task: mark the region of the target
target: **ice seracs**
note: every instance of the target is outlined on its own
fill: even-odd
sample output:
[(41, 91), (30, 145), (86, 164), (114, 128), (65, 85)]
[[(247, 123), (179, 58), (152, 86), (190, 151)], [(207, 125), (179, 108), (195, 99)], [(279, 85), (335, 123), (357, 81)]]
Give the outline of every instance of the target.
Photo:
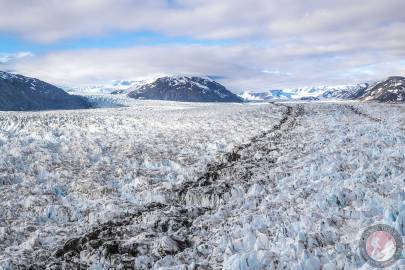
[[(82, 237), (101, 224), (111, 221), (121, 222), (120, 217), (137, 211), (138, 207), (154, 203), (165, 203), (172, 195), (170, 189), (195, 176), (213, 159), (275, 124), (284, 109), (278, 107), (212, 103), (208, 104), (153, 101), (143, 101), (127, 98), (126, 107), (78, 111), (38, 112), (0, 112), (0, 174), (0, 270), (11, 265), (15, 268), (36, 264), (40, 270), (51, 263), (43, 258), (52, 259), (58, 250), (70, 250), (76, 246), (73, 238), (83, 238), (83, 259), (88, 267), (99, 264), (110, 264), (91, 259), (94, 251), (87, 249), (91, 246), (107, 255), (113, 253), (118, 242), (118, 252), (139, 252), (133, 263), (167, 265), (171, 258), (170, 254), (185, 249), (182, 237), (185, 233), (181, 231), (176, 235), (167, 235), (196, 217), (194, 213), (181, 217), (185, 213), (178, 209), (174, 212), (179, 218), (166, 217), (159, 207), (142, 214), (138, 224), (128, 223), (130, 227), (141, 229), (143, 233), (139, 234), (137, 229), (126, 235), (125, 240), (119, 243), (114, 232), (108, 233), (113, 227), (105, 226), (106, 230), (98, 238), (103, 240), (97, 244), (97, 239)], [(149, 234), (156, 231), (150, 222), (159, 224), (160, 237), (151, 239)], [(162, 260), (150, 256), (156, 249), (162, 251)], [(171, 239), (178, 242), (175, 246), (170, 245)], [(126, 228), (116, 227), (116, 233)], [(109, 240), (104, 243), (107, 233)], [(116, 98), (125, 98), (119, 94)], [(130, 259), (134, 259), (133, 255), (128, 255)]]
[(358, 269), (366, 264), (358, 253), (358, 238), (362, 229), (374, 223), (386, 223), (404, 234), (405, 208), (405, 194), (403, 190), (405, 141), (403, 128), (404, 104), (351, 103), (221, 104), (145, 101), (127, 98), (128, 107), (79, 111), (43, 112), (0, 112), (0, 209), (0, 269), (16, 269), (29, 267), (41, 269), (204, 269), (317, 269)]

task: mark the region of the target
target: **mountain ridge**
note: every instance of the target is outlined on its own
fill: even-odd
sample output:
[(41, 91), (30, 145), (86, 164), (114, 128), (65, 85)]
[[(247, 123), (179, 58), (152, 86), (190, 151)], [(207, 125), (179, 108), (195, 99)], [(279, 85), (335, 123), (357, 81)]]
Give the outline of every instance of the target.
[[(112, 83), (103, 85), (90, 85), (66, 88), (67, 92), (80, 95), (83, 94), (104, 94), (125, 95), (131, 98), (143, 99), (200, 102), (253, 102), (299, 100), (309, 101), (328, 100), (352, 100), (386, 102), (404, 102), (405, 98), (405, 77), (399, 76), (391, 76), (384, 80), (355, 84), (332, 86), (319, 86), (311, 87), (278, 89), (258, 92), (250, 91), (246, 91), (238, 95), (233, 93), (220, 84), (208, 78), (193, 76), (188, 76), (177, 75), (173, 76), (165, 76), (154, 79), (142, 80), (129, 80), (113, 81)], [(3, 72), (3, 77), (9, 78), (16, 75)], [(34, 79), (33, 83), (40, 80)]]
[(291, 100), (326, 100), (330, 99), (343, 100), (378, 101), (379, 102), (405, 102), (405, 77), (399, 76), (391, 76), (384, 80), (351, 85), (330, 86), (308, 87), (293, 89), (270, 90), (263, 92), (252, 92), (246, 91), (239, 95), (247, 101), (259, 102), (264, 101)]
[(150, 83), (145, 84), (139, 87), (133, 88), (131, 92), (128, 93), (128, 97), (136, 99), (165, 100), (187, 102), (244, 102), (241, 98), (227, 89), (222, 85), (212, 80), (200, 77), (178, 76), (167, 76), (165, 77), (161, 77)]
[(60, 88), (35, 78), (32, 78), (17, 74), (0, 71), (0, 111), (27, 111), (48, 110), (71, 109), (86, 109), (91, 107), (90, 103), (85, 98), (73, 95), (70, 95)]

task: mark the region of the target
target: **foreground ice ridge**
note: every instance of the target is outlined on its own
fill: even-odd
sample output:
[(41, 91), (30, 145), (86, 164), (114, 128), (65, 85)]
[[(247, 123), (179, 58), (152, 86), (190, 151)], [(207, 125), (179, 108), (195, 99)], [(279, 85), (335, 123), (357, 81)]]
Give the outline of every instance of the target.
[[(274, 112), (282, 112), (281, 117), (266, 130), (237, 146), (217, 160), (209, 162), (203, 171), (172, 185), (155, 186), (153, 191), (159, 195), (142, 205), (125, 208), (125, 204), (119, 205), (126, 211), (88, 229), (81, 234), (71, 235), (53, 249), (40, 248), (42, 240), (38, 237), (22, 243), (34, 249), (25, 254), (27, 261), (19, 265), (22, 269), (29, 266), (33, 268), (66, 269), (88, 268), (93, 269), (348, 269), (368, 268), (358, 252), (358, 240), (361, 230), (370, 224), (381, 223), (392, 225), (404, 236), (405, 211), (404, 170), (405, 154), (404, 105), (387, 106), (379, 104), (275, 104), (270, 106)], [(18, 258), (4, 260), (0, 266), (18, 267)], [(392, 269), (400, 269), (399, 263)]]

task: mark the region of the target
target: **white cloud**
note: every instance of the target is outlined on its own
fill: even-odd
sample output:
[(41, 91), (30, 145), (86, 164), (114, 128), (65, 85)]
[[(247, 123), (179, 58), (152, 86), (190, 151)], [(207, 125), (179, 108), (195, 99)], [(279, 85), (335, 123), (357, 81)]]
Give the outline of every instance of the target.
[(0, 64), (3, 64), (18, 60), (24, 58), (32, 56), (34, 56), (35, 55), (30, 52), (20, 52), (16, 53), (0, 53)]
[(262, 73), (274, 75), (292, 75), (292, 74), (287, 72), (287, 73), (279, 71), (280, 70), (269, 70), (265, 69), (261, 71)]
[(93, 83), (124, 79), (136, 79), (141, 77), (178, 74), (207, 76), (214, 75), (223, 77), (220, 81), (232, 90), (236, 91), (249, 90), (263, 90), (271, 88), (290, 87), (324, 84), (340, 84), (356, 82), (393, 75), (400, 75), (405, 65), (396, 55), (376, 54), (371, 57), (368, 52), (348, 52), (346, 57), (336, 57), (327, 53), (331, 50), (319, 50), (308, 56), (307, 51), (297, 51), (286, 48), (260, 48), (244, 45), (220, 46), (185, 45), (168, 45), (164, 46), (138, 47), (123, 49), (88, 49), (57, 52), (37, 56), (10, 63), (7, 68), (57, 84), (65, 84), (69, 85)]
[(344, 0), (334, 1), (314, 0), (310, 1), (294, 0), (171, 0), (142, 1), (138, 0), (72, 0), (68, 1), (50, 0), (0, 0), (0, 32), (16, 33), (27, 39), (48, 43), (69, 38), (107, 35), (116, 31), (155, 31), (164, 35), (188, 37), (198, 39), (218, 40), (235, 39), (235, 46), (167, 45), (121, 49), (88, 49), (52, 52), (8, 63), (8, 68), (58, 83), (77, 83), (131, 78), (156, 74), (172, 74), (177, 73), (203, 75), (220, 75), (227, 78), (222, 81), (234, 89), (266, 89), (272, 87), (292, 87), (313, 84), (332, 84), (374, 79), (396, 74), (403, 75), (405, 54), (405, 18), (403, 14), (405, 0)]
[(144, 1), (140, 0), (72, 0), (68, 1), (50, 0), (0, 0), (0, 30), (17, 32), (27, 38), (47, 42), (65, 38), (87, 35), (98, 35), (114, 31), (126, 31), (151, 30), (170, 35), (190, 36), (197, 38), (219, 39), (236, 38), (285, 38), (292, 39), (309, 37), (311, 39), (327, 34), (329, 35), (356, 32), (358, 37), (362, 37), (364, 32), (371, 31), (381, 34), (392, 28), (403, 26), (405, 20), (403, 13), (405, 2), (401, 0), (359, 0), (355, 1), (347, 0), (331, 1), (315, 0), (311, 1), (291, 0), (253, 0), (249, 1), (239, 0), (174, 0), (171, 5), (167, 0)]

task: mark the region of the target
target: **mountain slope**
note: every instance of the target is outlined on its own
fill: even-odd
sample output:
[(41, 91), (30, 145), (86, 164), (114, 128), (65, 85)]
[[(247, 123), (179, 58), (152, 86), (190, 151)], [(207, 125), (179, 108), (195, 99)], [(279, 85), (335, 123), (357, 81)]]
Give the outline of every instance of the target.
[(90, 104), (84, 98), (67, 94), (65, 91), (57, 87), (42, 81), (32, 78), (0, 71), (0, 111), (15, 111), (38, 110), (74, 109), (80, 109), (89, 108)]
[(325, 90), (320, 96), (317, 97), (328, 99), (326, 98), (344, 99), (351, 100), (359, 98), (368, 88), (370, 84), (368, 83), (364, 83), (362, 84), (348, 85), (332, 87), (326, 88), (326, 92)]
[(220, 84), (214, 81), (198, 77), (177, 76), (175, 77), (165, 77), (159, 78), (153, 82), (136, 88), (128, 94), (129, 97), (137, 99), (162, 100), (166, 100), (188, 102), (242, 102), (242, 99), (228, 90)]
[(367, 83), (363, 84), (351, 85), (329, 86), (308, 87), (292, 89), (271, 90), (264, 92), (244, 92), (240, 97), (247, 101), (265, 101), (288, 100), (312, 100), (335, 99), (355, 99), (362, 95), (368, 87)]
[(372, 86), (361, 96), (361, 100), (369, 101), (390, 102), (405, 102), (405, 77), (393, 76)]
[(252, 92), (244, 92), (240, 97), (247, 101), (257, 101), (292, 100), (323, 100), (327, 99), (348, 100), (374, 101), (383, 102), (405, 102), (405, 77), (393, 76), (379, 82), (369, 82), (361, 84), (351, 85), (331, 86), (309, 87), (294, 89), (272, 90), (260, 93)]

